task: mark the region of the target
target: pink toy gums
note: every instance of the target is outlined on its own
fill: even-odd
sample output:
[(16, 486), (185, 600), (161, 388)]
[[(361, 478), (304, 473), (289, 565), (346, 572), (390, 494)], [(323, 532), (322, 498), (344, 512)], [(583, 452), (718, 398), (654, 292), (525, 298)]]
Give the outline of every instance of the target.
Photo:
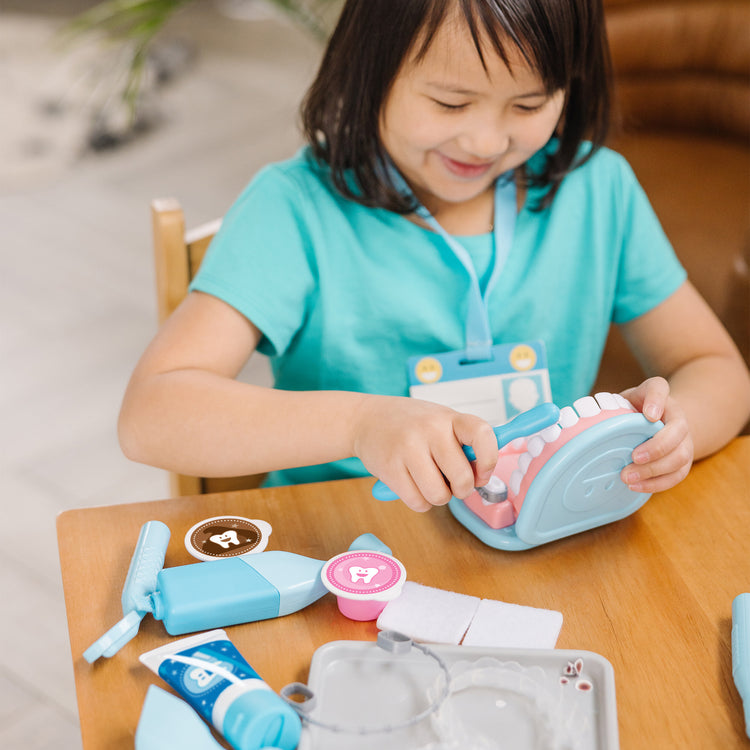
[[(632, 461), (632, 451), (664, 427), (660, 421), (650, 422), (619, 394), (599, 393), (594, 397), (587, 396), (562, 409), (546, 401), (518, 415), (508, 423), (493, 427), (500, 451), (493, 477), (487, 485), (476, 489), (465, 501), (454, 497), (448, 503), (453, 516), (483, 542), (498, 549), (523, 550), (624, 518), (639, 509), (651, 494), (633, 491), (620, 479), (620, 471)], [(383, 501), (396, 499), (397, 495), (379, 479), (372, 488), (373, 497)], [(469, 446), (462, 447), (470, 462), (475, 460), (474, 450)]]
[(632, 491), (620, 480), (619, 473), (630, 462), (633, 449), (654, 434), (663, 426), (661, 422), (651, 423), (619, 394), (599, 393), (595, 397), (587, 396), (560, 410), (558, 422), (529, 437), (516, 439), (501, 448), (492, 480), (463, 501), (453, 498), (449, 503), (454, 516), (485, 543), (500, 548), (516, 550), (527, 548), (623, 518), (641, 507), (651, 495)]
[[(618, 394), (598, 393), (595, 397), (587, 396), (560, 410), (559, 422), (528, 438), (518, 438), (501, 449), (492, 480), (486, 487), (479, 488), (463, 502), (492, 528), (500, 528), (512, 525), (516, 520), (529, 488), (539, 471), (557, 451), (591, 426), (621, 415), (637, 413), (627, 400)], [(495, 498), (502, 494), (506, 495), (498, 502)]]

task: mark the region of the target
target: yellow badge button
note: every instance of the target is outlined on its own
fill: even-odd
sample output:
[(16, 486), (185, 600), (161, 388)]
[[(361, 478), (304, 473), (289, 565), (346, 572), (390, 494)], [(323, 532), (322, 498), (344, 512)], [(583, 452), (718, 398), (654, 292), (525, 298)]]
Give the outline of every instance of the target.
[(442, 376), (443, 370), (441, 363), (435, 357), (425, 357), (415, 364), (415, 375), (420, 382), (426, 384), (435, 383), (439, 381)]
[(535, 365), (537, 361), (537, 356), (535, 350), (530, 346), (524, 344), (514, 347), (510, 353), (509, 358), (510, 363), (516, 371), (526, 371), (532, 369)]

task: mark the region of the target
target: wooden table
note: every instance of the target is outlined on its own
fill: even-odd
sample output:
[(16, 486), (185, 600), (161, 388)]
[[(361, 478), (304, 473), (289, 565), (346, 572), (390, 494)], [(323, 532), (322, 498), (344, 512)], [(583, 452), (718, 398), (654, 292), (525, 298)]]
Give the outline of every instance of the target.
[[(138, 661), (138, 655), (170, 640), (162, 624), (147, 615), (137, 636), (114, 657), (88, 665), (81, 653), (121, 617), (120, 594), (141, 525), (152, 518), (165, 522), (173, 532), (165, 563), (166, 567), (194, 562), (183, 546), (184, 533), (198, 520), (226, 513), (267, 520), (274, 526), (268, 549), (283, 549), (323, 560), (347, 549), (353, 539), (364, 532), (376, 533), (404, 564), (410, 581), (480, 597), (563, 611), (564, 621), (557, 647), (595, 651), (610, 660), (615, 671), (621, 747), (626, 750), (674, 748), (704, 750), (746, 747), (742, 708), (731, 674), (731, 603), (736, 594), (750, 590), (750, 437), (739, 438), (718, 454), (694, 466), (688, 478), (673, 490), (656, 495), (636, 514), (616, 523), (524, 552), (502, 552), (485, 546), (454, 519), (446, 507), (417, 515), (399, 502), (379, 503), (370, 496), (371, 479), (351, 480), (66, 511), (58, 519), (58, 538), (84, 750), (130, 750), (147, 687), (153, 683), (167, 687)], [(339, 614), (333, 597), (328, 595), (306, 609), (286, 617), (232, 627), (227, 631), (241, 652), (275, 690), (294, 681), (305, 681), (313, 651), (324, 643), (338, 639), (375, 640), (376, 624), (352, 622)]]

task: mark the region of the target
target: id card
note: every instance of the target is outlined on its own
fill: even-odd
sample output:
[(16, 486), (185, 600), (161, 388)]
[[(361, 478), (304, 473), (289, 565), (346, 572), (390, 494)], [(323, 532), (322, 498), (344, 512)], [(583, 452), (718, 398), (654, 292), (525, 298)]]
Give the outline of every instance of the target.
[(465, 362), (465, 351), (458, 351), (413, 357), (408, 360), (410, 396), (441, 404), (462, 412), (477, 415), (493, 426), (506, 423), (517, 415), (543, 402), (552, 402), (545, 347), (541, 340), (520, 343), (495, 345), (491, 350), (492, 358), (485, 361)]

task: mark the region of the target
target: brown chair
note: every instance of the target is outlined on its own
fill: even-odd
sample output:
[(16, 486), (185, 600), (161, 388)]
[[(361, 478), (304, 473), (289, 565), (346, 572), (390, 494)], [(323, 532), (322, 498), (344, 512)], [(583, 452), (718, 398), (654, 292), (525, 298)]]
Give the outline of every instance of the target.
[[(605, 0), (607, 27), (612, 53), (619, 126), (610, 144), (630, 162), (692, 282), (721, 319), (750, 365), (750, 321), (747, 298), (747, 258), (750, 236), (750, 6), (746, 0)], [(638, 383), (644, 376), (618, 332), (613, 327), (599, 374), (596, 390), (619, 390)]]
[[(217, 220), (186, 231), (183, 209), (175, 198), (153, 200), (151, 205), (159, 322), (163, 323), (179, 305), (187, 294), (188, 286), (198, 269), (209, 245), (221, 222)], [(190, 495), (258, 487), (264, 478), (264, 474), (222, 478), (206, 478), (170, 473), (170, 488), (173, 496)]]

